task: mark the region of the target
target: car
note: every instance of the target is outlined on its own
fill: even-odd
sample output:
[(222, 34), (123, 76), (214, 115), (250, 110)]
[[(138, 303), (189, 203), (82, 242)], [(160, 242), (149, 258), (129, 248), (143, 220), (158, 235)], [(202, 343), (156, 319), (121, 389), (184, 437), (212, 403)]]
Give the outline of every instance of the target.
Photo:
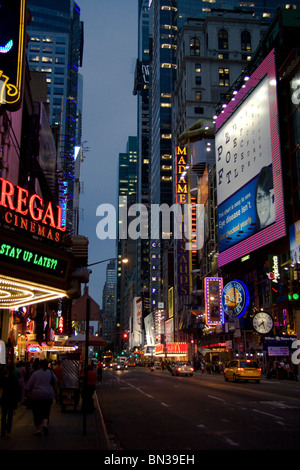
[(261, 383), (260, 382), (262, 376), (261, 369), (256, 361), (248, 359), (239, 359), (235, 360), (232, 360), (229, 364), (224, 370), (224, 377), (225, 381), (232, 380), (236, 382), (240, 380), (246, 381), (253, 380), (257, 383)]
[(173, 376), (176, 375), (176, 376), (185, 375), (193, 376), (194, 370), (190, 363), (186, 362), (177, 362), (179, 363), (174, 363), (171, 368), (171, 372)]
[(127, 368), (127, 364), (126, 366), (125, 362), (121, 361), (123, 362), (118, 362), (113, 365), (113, 369), (116, 370), (125, 370)]

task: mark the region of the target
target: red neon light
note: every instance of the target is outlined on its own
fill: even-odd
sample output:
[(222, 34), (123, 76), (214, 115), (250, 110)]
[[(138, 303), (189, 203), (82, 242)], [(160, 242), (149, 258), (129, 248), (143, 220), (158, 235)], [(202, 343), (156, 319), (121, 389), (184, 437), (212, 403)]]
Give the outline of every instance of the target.
[(51, 201), (46, 205), (41, 197), (36, 194), (30, 196), (27, 190), (19, 186), (16, 186), (17, 195), (16, 193), (17, 204), (15, 208), (13, 200), (15, 193), (15, 188), (11, 182), (1, 177), (0, 180), (2, 183), (1, 188), (0, 205), (24, 216), (29, 215), (32, 220), (36, 222), (41, 222), (41, 223), (62, 231), (66, 231), (66, 226), (62, 227), (62, 209), (60, 206), (56, 206), (57, 210), (57, 216), (55, 217)]

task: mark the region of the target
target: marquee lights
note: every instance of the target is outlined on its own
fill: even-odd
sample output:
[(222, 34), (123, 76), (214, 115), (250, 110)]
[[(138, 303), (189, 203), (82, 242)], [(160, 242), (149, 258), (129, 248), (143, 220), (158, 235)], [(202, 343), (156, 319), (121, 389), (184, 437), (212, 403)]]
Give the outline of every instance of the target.
[(6, 276), (1, 276), (0, 281), (0, 308), (13, 308), (35, 304), (48, 301), (54, 299), (61, 298), (66, 296), (66, 292), (61, 290), (52, 288), (27, 281), (22, 281)]
[(224, 323), (224, 316), (222, 304), (223, 279), (215, 277), (206, 277), (204, 286), (205, 288), (205, 303), (206, 325), (218, 325)]

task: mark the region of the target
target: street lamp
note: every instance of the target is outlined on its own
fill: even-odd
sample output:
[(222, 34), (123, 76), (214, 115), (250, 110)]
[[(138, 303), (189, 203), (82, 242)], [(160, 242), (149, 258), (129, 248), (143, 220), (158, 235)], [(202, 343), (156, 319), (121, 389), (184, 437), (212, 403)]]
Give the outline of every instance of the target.
[[(118, 260), (118, 258), (109, 258), (104, 260), (103, 260), (93, 263), (87, 265), (87, 267), (94, 266), (92, 265), (100, 264), (104, 262)], [(128, 258), (124, 258), (120, 260), (122, 263), (126, 264), (130, 261), (129, 260)]]
[[(86, 324), (85, 347), (85, 366), (84, 371), (83, 394), (83, 434), (86, 435), (87, 410), (87, 396), (88, 374), (88, 361), (89, 339), (89, 334), (90, 312), (90, 299), (87, 295), (86, 304)], [(107, 259), (101, 260), (91, 264), (87, 265), (87, 268), (95, 265), (110, 261), (118, 260), (120, 258), (109, 258)], [(128, 258), (124, 258), (120, 261), (125, 264), (129, 262)], [(92, 271), (86, 270), (90, 272), (88, 274), (88, 280), (89, 276)]]

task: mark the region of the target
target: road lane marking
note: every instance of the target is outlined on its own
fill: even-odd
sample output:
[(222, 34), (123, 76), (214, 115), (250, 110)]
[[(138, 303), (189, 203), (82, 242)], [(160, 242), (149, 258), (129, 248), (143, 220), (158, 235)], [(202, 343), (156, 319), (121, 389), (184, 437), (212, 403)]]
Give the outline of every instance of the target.
[(239, 445), (238, 443), (233, 441), (230, 439), (226, 437), (224, 437), (225, 441), (230, 445), (235, 446), (239, 446)]
[(264, 412), (259, 410), (253, 409), (252, 410), (252, 411), (266, 415), (280, 420), (284, 420), (284, 418), (280, 417), (279, 416)]
[(224, 402), (225, 402), (225, 400), (214, 396), (208, 395), (209, 399), (210, 398)]
[(120, 379), (121, 380), (124, 382), (130, 387), (136, 390), (149, 398), (153, 398), (153, 396), (149, 394), (148, 394), (139, 388), (135, 386), (124, 380)]
[(167, 407), (171, 406), (163, 402), (161, 402), (162, 405), (166, 407)]

